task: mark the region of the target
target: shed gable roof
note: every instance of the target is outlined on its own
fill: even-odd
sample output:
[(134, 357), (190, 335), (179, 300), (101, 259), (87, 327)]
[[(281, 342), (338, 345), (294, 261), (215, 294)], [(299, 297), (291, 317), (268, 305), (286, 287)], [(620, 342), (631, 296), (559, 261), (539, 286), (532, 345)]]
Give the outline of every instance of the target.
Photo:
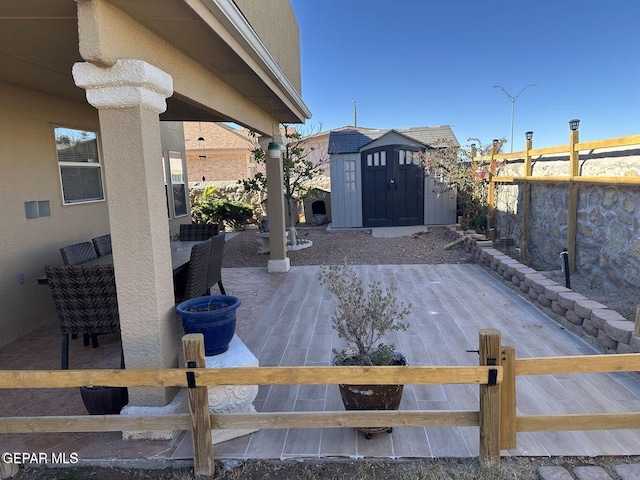
[(439, 147), (444, 145), (439, 140), (448, 140), (458, 146), (459, 144), (450, 126), (446, 125), (445, 126), (425, 127), (417, 127), (394, 129), (376, 129), (356, 127), (344, 127), (330, 132), (328, 150), (328, 154), (356, 153), (365, 145), (373, 141), (390, 132), (395, 132), (416, 141), (431, 147)]
[(373, 148), (386, 145), (405, 145), (423, 149), (429, 147), (429, 146), (394, 129), (388, 131), (376, 139), (372, 140), (367, 144), (363, 145), (359, 150), (362, 151), (369, 148)]

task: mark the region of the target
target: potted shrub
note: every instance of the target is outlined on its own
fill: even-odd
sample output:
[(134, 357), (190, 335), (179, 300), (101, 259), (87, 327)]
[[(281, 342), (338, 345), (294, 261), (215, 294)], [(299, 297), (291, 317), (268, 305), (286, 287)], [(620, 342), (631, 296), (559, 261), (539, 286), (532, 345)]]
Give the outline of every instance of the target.
[(210, 356), (223, 353), (228, 350), (229, 344), (234, 336), (236, 323), (236, 311), (242, 302), (237, 297), (228, 295), (210, 295), (187, 300), (176, 306), (176, 312), (181, 316), (185, 333), (202, 333), (204, 337), (205, 355)]
[[(108, 415), (119, 414), (124, 406), (128, 404), (128, 387), (98, 386), (84, 386), (80, 387), (81, 397), (86, 408), (89, 414), (94, 415)], [(125, 369), (123, 352), (121, 352), (121, 361), (120, 368)]]
[[(331, 318), (332, 326), (340, 338), (346, 342), (347, 348), (340, 350), (333, 349), (335, 366), (374, 366), (407, 365), (407, 361), (403, 354), (395, 350), (395, 345), (380, 342), (387, 332), (407, 330), (408, 324), (402, 323), (403, 318), (410, 313), (410, 307), (397, 300), (395, 284), (383, 289), (379, 281), (370, 282), (366, 290), (353, 268), (345, 263), (344, 265), (323, 267), (319, 276), (320, 283), (325, 285), (334, 298), (336, 309)], [(348, 410), (397, 410), (401, 401), (403, 385), (339, 385), (344, 406)], [(383, 431), (392, 431), (387, 427), (359, 428), (370, 439), (372, 434)]]
[(94, 415), (108, 415), (119, 414), (124, 406), (128, 403), (128, 391), (127, 387), (94, 386), (92, 387), (81, 387), (80, 389), (83, 402), (89, 414)]

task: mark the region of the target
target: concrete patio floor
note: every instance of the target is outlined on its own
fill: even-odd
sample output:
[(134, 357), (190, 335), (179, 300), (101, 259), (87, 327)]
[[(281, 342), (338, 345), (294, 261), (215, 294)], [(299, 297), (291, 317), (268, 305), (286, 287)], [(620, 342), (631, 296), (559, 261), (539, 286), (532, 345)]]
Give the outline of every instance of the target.
[[(409, 329), (389, 337), (414, 365), (478, 365), (477, 350), (479, 329), (496, 328), (502, 332), (502, 344), (515, 347), (517, 358), (547, 356), (597, 354), (589, 344), (567, 331), (526, 300), (503, 285), (475, 264), (451, 265), (385, 265), (356, 267), (362, 277), (396, 283), (401, 300), (412, 304)], [(329, 365), (332, 348), (342, 347), (329, 322), (334, 303), (317, 281), (318, 266), (293, 267), (288, 274), (267, 274), (263, 268), (234, 268), (222, 270), (226, 292), (243, 299), (238, 314), (237, 334), (264, 366), (291, 365)], [(478, 429), (474, 427), (402, 427), (367, 440), (354, 429), (265, 430), (213, 446), (216, 459), (265, 459), (359, 457), (398, 458), (435, 457), (466, 457), (478, 455)], [(628, 374), (579, 374), (518, 377), (517, 400), (518, 414), (550, 414), (640, 411), (640, 381)], [(82, 461), (103, 461), (111, 465), (135, 463), (158, 466), (183, 465), (192, 458), (190, 435), (185, 431), (171, 441), (124, 441), (118, 432), (104, 433), (0, 435), (0, 451), (77, 452)], [(640, 455), (640, 432), (633, 430), (606, 431), (519, 433), (515, 450), (504, 451), (502, 455), (548, 456), (571, 455)], [(77, 389), (0, 390), (0, 415), (78, 415), (86, 413)], [(337, 386), (261, 386), (254, 404), (258, 411), (330, 411), (343, 409)], [(59, 369), (60, 340), (54, 318), (50, 325), (0, 349), (0, 369)], [(478, 386), (420, 386), (406, 385), (400, 409), (453, 410), (478, 410)], [(81, 339), (71, 342), (70, 368), (118, 368), (119, 340), (113, 336), (103, 336), (98, 349), (83, 347)]]

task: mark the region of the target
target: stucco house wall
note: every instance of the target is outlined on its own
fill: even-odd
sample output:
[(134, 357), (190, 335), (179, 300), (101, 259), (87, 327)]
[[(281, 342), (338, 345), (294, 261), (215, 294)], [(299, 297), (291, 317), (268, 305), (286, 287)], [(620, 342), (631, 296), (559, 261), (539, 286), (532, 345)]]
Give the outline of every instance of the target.
[[(2, 83), (0, 83), (0, 97), (3, 106), (0, 110), (0, 129), (4, 141), (0, 142), (0, 165), (4, 173), (0, 177), (0, 197), (4, 206), (0, 231), (0, 332), (0, 344), (6, 344), (48, 322), (58, 322), (48, 288), (37, 284), (37, 278), (44, 274), (43, 265), (62, 265), (62, 260), (59, 249), (63, 246), (87, 240), (109, 232), (109, 220), (107, 201), (69, 205), (63, 205), (54, 131), (54, 127), (61, 126), (97, 131), (99, 127), (95, 108), (91, 106), (58, 98)], [(50, 216), (26, 219), (24, 204), (29, 201), (49, 201)], [(19, 284), (18, 275), (23, 275), (25, 283)]]
[(301, 61), (299, 45), (300, 39), (299, 27), (289, 0), (271, 0), (267, 1), (245, 0), (233, 0), (240, 9), (269, 51), (298, 92), (302, 92), (301, 75)]

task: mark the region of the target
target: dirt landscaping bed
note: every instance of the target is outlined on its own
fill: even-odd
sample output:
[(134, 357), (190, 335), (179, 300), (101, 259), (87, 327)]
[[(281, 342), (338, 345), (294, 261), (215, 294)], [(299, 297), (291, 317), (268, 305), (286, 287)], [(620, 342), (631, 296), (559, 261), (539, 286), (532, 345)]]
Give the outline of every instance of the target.
[(133, 480), (187, 480), (197, 478), (213, 478), (221, 480), (287, 480), (291, 479), (308, 480), (346, 479), (353, 480), (497, 480), (536, 480), (540, 478), (536, 470), (542, 466), (558, 466), (570, 471), (577, 466), (600, 466), (614, 479), (619, 478), (612, 469), (615, 465), (640, 463), (640, 458), (636, 457), (503, 457), (500, 467), (482, 467), (476, 459), (431, 459), (396, 461), (359, 460), (293, 461), (284, 462), (256, 461), (216, 463), (216, 475), (212, 477), (194, 477), (192, 469), (166, 469), (162, 470), (91, 468), (72, 468), (58, 469), (30, 468), (21, 471), (14, 479), (19, 480), (73, 480), (77, 479), (118, 480), (125, 478)]

